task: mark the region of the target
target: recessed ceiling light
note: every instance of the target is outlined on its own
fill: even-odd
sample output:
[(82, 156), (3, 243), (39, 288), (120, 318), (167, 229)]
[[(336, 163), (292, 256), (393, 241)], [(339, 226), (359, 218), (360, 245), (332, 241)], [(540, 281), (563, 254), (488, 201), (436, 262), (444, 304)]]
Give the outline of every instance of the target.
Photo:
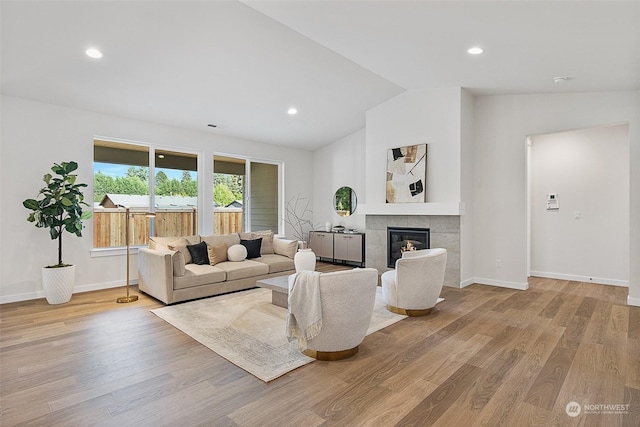
[(554, 83), (563, 83), (571, 79), (569, 78), (571, 77), (563, 76), (557, 76), (553, 78)]
[(289, 115), (293, 115), (297, 114), (297, 109), (292, 107), (288, 109), (288, 113)]
[(472, 47), (467, 50), (467, 51), (469, 54), (476, 55), (482, 54), (484, 50), (482, 48), (478, 47)]
[(158, 154), (158, 158), (163, 159), (165, 158), (164, 154)]
[(90, 48), (85, 51), (86, 55), (92, 58), (97, 59), (101, 58), (103, 56), (102, 52), (95, 48)]

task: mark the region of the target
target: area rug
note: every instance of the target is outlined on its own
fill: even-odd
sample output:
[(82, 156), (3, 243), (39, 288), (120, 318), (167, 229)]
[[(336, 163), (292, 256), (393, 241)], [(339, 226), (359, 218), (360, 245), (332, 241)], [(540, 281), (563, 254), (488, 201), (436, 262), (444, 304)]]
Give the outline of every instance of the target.
[[(288, 342), (285, 333), (287, 309), (271, 304), (271, 291), (267, 289), (254, 289), (151, 310), (155, 314), (234, 364), (266, 382), (270, 381), (290, 371), (316, 360), (302, 354)], [(407, 317), (389, 312), (382, 301), (382, 288), (378, 288), (371, 322), (367, 335), (399, 321)]]

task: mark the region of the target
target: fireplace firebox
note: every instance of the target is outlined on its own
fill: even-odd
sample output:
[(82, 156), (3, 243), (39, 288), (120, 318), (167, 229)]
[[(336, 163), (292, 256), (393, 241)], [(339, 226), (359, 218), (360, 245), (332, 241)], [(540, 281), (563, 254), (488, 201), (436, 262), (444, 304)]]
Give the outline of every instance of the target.
[(402, 257), (403, 252), (430, 248), (430, 228), (387, 227), (387, 253), (388, 267), (394, 268), (396, 260)]

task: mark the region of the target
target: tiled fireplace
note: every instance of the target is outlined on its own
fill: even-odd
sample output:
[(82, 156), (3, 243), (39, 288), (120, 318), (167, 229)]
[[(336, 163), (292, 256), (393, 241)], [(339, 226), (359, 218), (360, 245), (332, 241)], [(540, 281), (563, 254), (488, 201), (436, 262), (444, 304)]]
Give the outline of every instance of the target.
[(366, 214), (366, 266), (376, 268), (380, 274), (391, 269), (387, 265), (388, 227), (398, 227), (416, 229), (429, 229), (430, 248), (447, 248), (447, 266), (445, 281), (445, 286), (459, 287), (460, 283), (460, 217), (453, 215), (449, 216), (445, 215), (374, 215)]

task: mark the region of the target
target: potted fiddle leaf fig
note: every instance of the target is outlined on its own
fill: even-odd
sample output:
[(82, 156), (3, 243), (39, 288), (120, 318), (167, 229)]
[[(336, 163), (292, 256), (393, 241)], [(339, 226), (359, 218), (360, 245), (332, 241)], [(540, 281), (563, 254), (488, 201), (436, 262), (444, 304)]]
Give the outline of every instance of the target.
[(23, 206), (32, 211), (27, 218), (28, 221), (34, 223), (36, 227), (48, 229), (51, 239), (58, 240), (58, 263), (42, 268), (43, 280), (43, 287), (47, 301), (51, 304), (62, 304), (70, 300), (75, 282), (75, 266), (63, 262), (62, 255), (62, 237), (65, 231), (81, 238), (83, 228), (82, 221), (91, 218), (91, 211), (83, 211), (83, 206), (89, 206), (84, 200), (84, 196), (81, 189), (88, 184), (76, 183), (77, 176), (73, 173), (79, 167), (76, 162), (71, 161), (54, 164), (51, 169), (55, 175), (48, 173), (44, 175), (43, 180), (46, 185), (40, 190), (36, 199), (28, 199), (23, 201)]

